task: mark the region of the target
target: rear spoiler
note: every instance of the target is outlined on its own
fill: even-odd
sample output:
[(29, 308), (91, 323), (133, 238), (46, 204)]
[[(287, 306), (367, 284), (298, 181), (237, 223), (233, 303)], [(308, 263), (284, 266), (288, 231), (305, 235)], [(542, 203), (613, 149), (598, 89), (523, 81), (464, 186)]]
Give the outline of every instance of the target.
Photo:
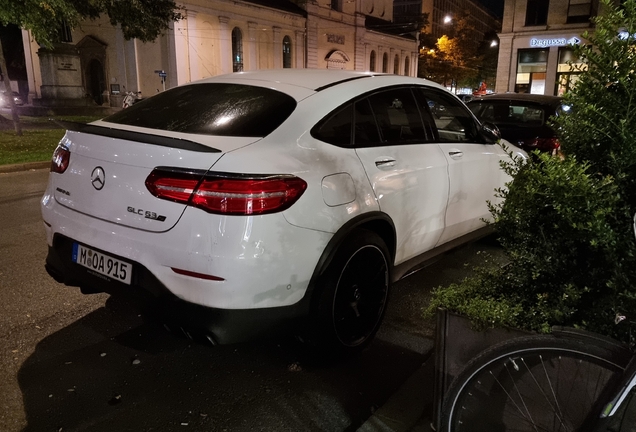
[(170, 137), (118, 129), (81, 123), (49, 119), (68, 131), (78, 132), (143, 143), (198, 152), (211, 153), (218, 153), (222, 151), (193, 141), (178, 138)]

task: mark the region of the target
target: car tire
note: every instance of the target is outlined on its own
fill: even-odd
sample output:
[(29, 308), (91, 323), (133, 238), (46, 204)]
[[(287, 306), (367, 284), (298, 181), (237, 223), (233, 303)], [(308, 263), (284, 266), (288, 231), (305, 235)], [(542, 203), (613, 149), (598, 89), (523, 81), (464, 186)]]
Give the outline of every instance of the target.
[(391, 262), (391, 255), (383, 239), (377, 233), (359, 228), (346, 238), (340, 245), (319, 281), (318, 299), (312, 319), (313, 338), (324, 355), (345, 355), (357, 353), (366, 347), (372, 340), (378, 330), (384, 315), (388, 301), (392, 267)]

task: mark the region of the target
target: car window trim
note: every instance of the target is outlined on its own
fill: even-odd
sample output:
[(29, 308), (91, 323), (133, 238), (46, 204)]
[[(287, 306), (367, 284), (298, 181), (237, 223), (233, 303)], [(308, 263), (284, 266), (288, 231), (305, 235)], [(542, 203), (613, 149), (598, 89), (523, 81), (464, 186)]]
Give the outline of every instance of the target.
[[(384, 87), (377, 89), (370, 90), (346, 101), (332, 110), (311, 128), (310, 135), (314, 138), (337, 147), (350, 149), (378, 147), (400, 145), (415, 145), (438, 144), (437, 127), (432, 130), (434, 141), (420, 141), (409, 143), (393, 143), (389, 142), (378, 145), (355, 145), (355, 112), (353, 105), (359, 101), (379, 92), (387, 91), (395, 89), (404, 88), (409, 89), (419, 109), (420, 103), (413, 91), (420, 89), (425, 90), (431, 88), (426, 85), (408, 84), (398, 84)], [(331, 143), (315, 136), (322, 125), (341, 109), (345, 107), (348, 103), (352, 104), (353, 115), (352, 124), (352, 133), (350, 142), (347, 146)], [(427, 127), (420, 110), (420, 120), (422, 123), (422, 127), (426, 129)], [(377, 128), (377, 120), (376, 125)]]

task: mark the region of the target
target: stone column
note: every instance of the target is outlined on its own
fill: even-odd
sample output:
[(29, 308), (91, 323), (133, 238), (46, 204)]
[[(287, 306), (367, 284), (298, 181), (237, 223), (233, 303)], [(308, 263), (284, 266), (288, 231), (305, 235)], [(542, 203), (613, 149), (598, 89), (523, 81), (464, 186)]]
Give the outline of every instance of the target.
[(294, 67), (299, 68), (303, 68), (307, 67), (305, 55), (306, 50), (305, 41), (305, 32), (300, 30), (295, 30), (295, 46)]
[(198, 35), (196, 24), (196, 17), (199, 12), (187, 10), (186, 14), (187, 20), (187, 43), (186, 48), (188, 53), (188, 57), (190, 77), (190, 82), (202, 78), (200, 71), (200, 61), (198, 53), (201, 49), (201, 41)]
[(387, 68), (387, 73), (399, 74), (399, 71), (396, 72), (394, 67), (395, 63), (395, 49), (390, 47), (389, 52)]
[(415, 51), (411, 53), (411, 76), (416, 77), (418, 76), (418, 70), (419, 52)]
[(355, 19), (355, 35), (354, 58), (354, 70), (361, 71), (368, 70), (366, 66), (366, 57), (367, 59), (366, 50), (366, 46), (365, 42), (366, 36), (365, 20), (365, 16), (361, 14), (356, 14)]
[(513, 68), (513, 61), (516, 62), (516, 57), (512, 57), (512, 49), (513, 39), (512, 35), (499, 35), (499, 51), (495, 89), (495, 92), (500, 93), (504, 93), (508, 91), (514, 91), (514, 85), (516, 70), (516, 63)]
[[(319, 64), (318, 55), (318, 23), (308, 17), (306, 29), (307, 29), (307, 35), (306, 42), (307, 46), (306, 50), (307, 54), (306, 63), (306, 67), (311, 68), (317, 68)], [(324, 65), (324, 61), (320, 63)]]
[(273, 40), (273, 64), (274, 68), (283, 68), (282, 53), (281, 28), (276, 26), (272, 26)]
[(228, 25), (229, 21), (229, 17), (219, 16), (219, 52), (221, 73), (232, 73), (232, 61), (231, 32)]
[(258, 70), (257, 53), (258, 33), (257, 27), (258, 23), (249, 21), (248, 24), (247, 47), (247, 54), (248, 62), (247, 66), (245, 70)]
[(40, 88), (42, 84), (41, 69), (39, 59), (39, 57), (34, 55), (34, 51), (32, 48), (31, 39), (32, 39), (30, 31), (22, 29), (22, 34), (23, 46), (25, 57), (25, 63), (27, 74), (27, 80), (29, 89), (28, 100), (29, 104), (33, 103), (33, 99), (40, 98), (41, 94)]
[(167, 88), (171, 88), (185, 83), (190, 82), (189, 53), (187, 39), (187, 24), (185, 19), (171, 24), (168, 31), (168, 39), (169, 61), (167, 75)]
[(548, 59), (546, 67), (546, 74), (544, 94), (547, 95), (555, 95), (555, 86), (557, 73), (558, 63), (558, 59), (559, 47), (555, 46), (549, 48)]

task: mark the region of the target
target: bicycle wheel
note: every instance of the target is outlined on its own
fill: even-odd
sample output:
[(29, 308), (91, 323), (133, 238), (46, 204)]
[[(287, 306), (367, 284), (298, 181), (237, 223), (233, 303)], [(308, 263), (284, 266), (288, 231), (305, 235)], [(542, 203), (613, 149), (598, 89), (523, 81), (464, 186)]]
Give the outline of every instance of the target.
[(604, 400), (600, 400), (619, 378), (629, 359), (622, 348), (614, 350), (588, 340), (563, 339), (550, 336), (530, 336), (509, 341), (491, 348), (472, 360), (454, 381), (444, 400), (441, 419), (442, 431), (450, 432), (547, 431), (577, 431), (584, 425), (589, 426), (590, 416), (599, 411)]

